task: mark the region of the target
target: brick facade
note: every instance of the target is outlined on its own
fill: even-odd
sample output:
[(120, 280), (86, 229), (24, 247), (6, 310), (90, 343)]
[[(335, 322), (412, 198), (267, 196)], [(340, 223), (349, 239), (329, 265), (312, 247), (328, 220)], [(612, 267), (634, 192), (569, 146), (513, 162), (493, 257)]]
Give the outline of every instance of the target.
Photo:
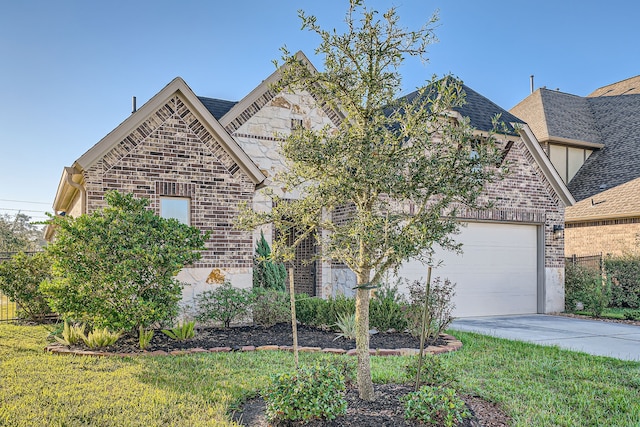
[(180, 96), (175, 96), (108, 152), (94, 165), (83, 173), (87, 198), (87, 209), (89, 213), (104, 206), (103, 194), (109, 190), (119, 190), (150, 199), (150, 206), (156, 213), (160, 213), (159, 201), (161, 196), (184, 197), (190, 199), (190, 224), (202, 230), (212, 233), (200, 260), (193, 267), (200, 268), (247, 269), (252, 267), (253, 242), (251, 233), (239, 231), (232, 226), (241, 203), (253, 201), (254, 186), (236, 163), (189, 109)]
[(565, 227), (565, 236), (566, 242), (565, 253), (568, 258), (573, 255), (582, 256), (599, 254), (619, 256), (640, 251), (640, 218), (627, 218), (575, 223), (567, 223)]

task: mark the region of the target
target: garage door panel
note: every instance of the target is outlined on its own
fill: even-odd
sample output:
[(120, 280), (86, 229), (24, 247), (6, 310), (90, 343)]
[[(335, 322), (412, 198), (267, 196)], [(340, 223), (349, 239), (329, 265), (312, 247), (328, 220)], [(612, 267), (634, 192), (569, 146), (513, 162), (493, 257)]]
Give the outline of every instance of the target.
[[(443, 262), (432, 271), (432, 277), (448, 278), (451, 282), (456, 283), (454, 302), (457, 306), (453, 314), (458, 317), (507, 314), (528, 314), (537, 312), (537, 226), (488, 223), (469, 223), (455, 239), (464, 245), (462, 254), (437, 249), (435, 259), (439, 259)], [(412, 260), (407, 262), (401, 268), (397, 276), (410, 280), (426, 279), (427, 267), (418, 261)]]

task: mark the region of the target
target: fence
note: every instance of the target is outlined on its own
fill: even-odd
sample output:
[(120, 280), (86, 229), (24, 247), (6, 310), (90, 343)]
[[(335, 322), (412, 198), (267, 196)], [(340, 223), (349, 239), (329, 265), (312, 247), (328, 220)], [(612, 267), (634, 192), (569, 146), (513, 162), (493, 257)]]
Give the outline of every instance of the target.
[(565, 258), (565, 264), (579, 265), (596, 270), (602, 271), (603, 265), (603, 257), (602, 253), (597, 255), (581, 256), (579, 257), (574, 254), (573, 256)]

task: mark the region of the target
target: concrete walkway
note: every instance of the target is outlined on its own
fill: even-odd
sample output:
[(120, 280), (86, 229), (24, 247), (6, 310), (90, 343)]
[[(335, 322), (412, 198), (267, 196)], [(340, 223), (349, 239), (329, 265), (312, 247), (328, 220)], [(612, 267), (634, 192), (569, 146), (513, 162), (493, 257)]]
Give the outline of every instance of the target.
[(640, 361), (640, 326), (548, 315), (522, 315), (520, 316), (507, 316), (464, 318), (454, 320), (450, 327), (454, 330), (473, 332), (513, 340), (525, 341), (542, 345), (554, 345), (564, 349), (579, 351), (594, 355), (605, 356), (626, 360)]

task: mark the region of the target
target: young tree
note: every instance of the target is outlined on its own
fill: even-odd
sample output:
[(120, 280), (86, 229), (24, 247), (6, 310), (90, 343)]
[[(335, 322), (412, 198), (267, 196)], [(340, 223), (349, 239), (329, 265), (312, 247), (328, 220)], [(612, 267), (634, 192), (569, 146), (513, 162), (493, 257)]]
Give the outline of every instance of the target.
[(184, 266), (198, 260), (207, 236), (194, 227), (181, 224), (178, 220), (161, 218), (147, 208), (149, 201), (145, 199), (137, 199), (132, 195), (113, 191), (105, 194), (106, 208), (78, 217), (55, 217), (51, 221), (56, 228), (55, 240), (45, 248), (53, 260), (54, 274), (58, 277), (40, 287), (48, 297), (52, 309), (65, 317), (80, 321), (86, 321), (100, 327), (108, 327), (114, 330), (129, 330), (168, 320), (177, 314), (182, 286), (175, 276)]
[[(285, 258), (292, 256), (292, 249), (286, 247), (286, 237), (291, 229), (297, 229), (297, 242), (314, 232), (319, 237), (323, 258), (342, 261), (357, 276), (356, 299), (358, 382), (360, 398), (374, 400), (369, 357), (369, 311), (370, 289), (379, 284), (386, 271), (397, 268), (408, 258), (430, 259), (435, 244), (454, 250), (460, 249), (451, 236), (460, 228), (455, 215), (459, 206), (479, 207), (482, 203), (480, 195), (485, 184), (499, 177), (503, 169), (497, 168), (499, 152), (491, 135), (479, 142), (467, 120), (454, 120), (451, 109), (464, 103), (464, 94), (459, 82), (452, 77), (430, 82), (413, 97), (399, 97), (401, 86), (400, 66), (408, 55), (424, 58), (427, 46), (434, 41), (432, 26), (437, 19), (435, 15), (420, 30), (412, 31), (400, 27), (395, 9), (390, 9), (379, 18), (377, 12), (364, 7), (360, 1), (352, 0), (346, 18), (347, 29), (344, 34), (323, 30), (316, 22), (316, 18), (299, 11), (303, 27), (319, 35), (322, 41), (316, 51), (324, 56), (324, 71), (314, 71), (300, 55), (291, 55), (284, 49), (282, 76), (279, 89), (309, 91), (318, 102), (341, 112), (344, 118), (338, 127), (319, 130), (297, 128), (282, 145), (282, 153), (288, 161), (288, 171), (279, 177), (286, 191), (296, 190), (302, 196), (297, 200), (285, 203), (272, 191), (273, 209), (269, 213), (245, 212), (239, 221), (242, 227), (252, 227), (264, 223), (273, 223), (281, 237), (273, 243), (273, 255)], [(346, 219), (331, 215), (336, 207), (349, 208), (350, 214)]]
[(261, 237), (257, 244), (256, 253), (254, 257), (253, 280), (253, 287), (258, 288), (271, 289), (283, 292), (286, 290), (286, 270), (284, 264), (271, 261), (271, 250), (269, 245), (264, 236), (264, 232), (261, 232)]

